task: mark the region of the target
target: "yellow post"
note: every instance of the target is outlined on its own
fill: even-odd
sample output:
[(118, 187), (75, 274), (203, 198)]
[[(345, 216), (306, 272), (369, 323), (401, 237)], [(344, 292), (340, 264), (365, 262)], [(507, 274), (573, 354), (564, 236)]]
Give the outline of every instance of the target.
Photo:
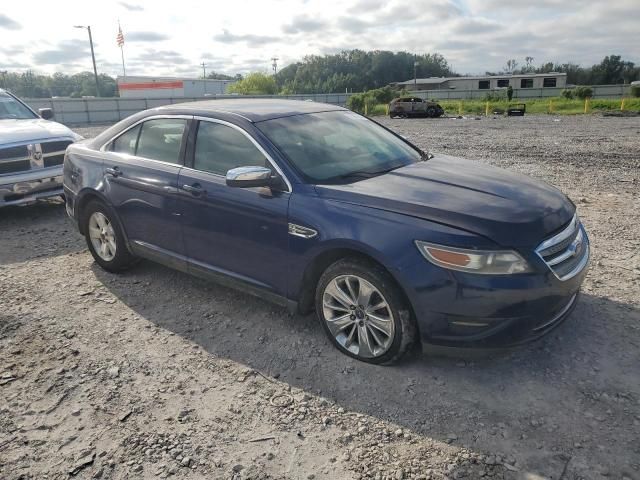
[(463, 106), (462, 101), (459, 101), (458, 107), (458, 115), (462, 116), (463, 114)]
[(624, 111), (625, 107), (625, 98), (623, 97), (621, 101), (620, 111)]
[(486, 102), (485, 112), (485, 116), (489, 117), (489, 109), (490, 111), (489, 105), (489, 101)]
[(368, 114), (368, 105), (365, 101), (365, 111), (364, 113), (366, 117)]
[(387, 117), (389, 114), (389, 106), (390, 105), (386, 104), (386, 109), (385, 109)]
[(584, 113), (586, 114), (590, 112), (590, 98), (586, 98), (585, 100), (584, 109)]
[(552, 114), (554, 113), (554, 109), (553, 100), (550, 100), (549, 103), (549, 113)]

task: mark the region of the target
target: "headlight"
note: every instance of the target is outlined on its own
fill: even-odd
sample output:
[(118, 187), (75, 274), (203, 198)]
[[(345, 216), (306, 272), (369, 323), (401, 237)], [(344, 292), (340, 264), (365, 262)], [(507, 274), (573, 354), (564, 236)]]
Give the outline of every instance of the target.
[(478, 274), (510, 274), (531, 272), (530, 266), (517, 252), (508, 250), (502, 251), (472, 250), (438, 245), (420, 241), (416, 241), (416, 245), (425, 258), (432, 263), (444, 268)]

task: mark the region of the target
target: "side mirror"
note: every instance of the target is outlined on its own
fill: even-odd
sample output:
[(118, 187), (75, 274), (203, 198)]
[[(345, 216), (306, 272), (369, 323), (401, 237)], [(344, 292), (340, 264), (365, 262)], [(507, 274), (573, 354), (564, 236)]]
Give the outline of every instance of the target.
[(52, 119), (54, 116), (53, 110), (50, 108), (41, 108), (37, 111), (42, 119), (48, 120)]
[(278, 180), (272, 175), (272, 171), (268, 168), (260, 166), (247, 166), (245, 167), (239, 167), (229, 170), (226, 174), (226, 184), (230, 187), (248, 188), (255, 187), (270, 187)]

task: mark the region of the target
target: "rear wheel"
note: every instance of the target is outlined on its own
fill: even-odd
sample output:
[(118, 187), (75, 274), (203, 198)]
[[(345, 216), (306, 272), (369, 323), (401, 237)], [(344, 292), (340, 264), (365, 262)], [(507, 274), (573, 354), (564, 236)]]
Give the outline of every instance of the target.
[(86, 207), (83, 213), (85, 238), (89, 249), (96, 262), (104, 269), (111, 272), (117, 272), (125, 270), (135, 264), (137, 260), (127, 249), (123, 233), (115, 218), (115, 214), (106, 205), (99, 201), (93, 200)]
[(355, 259), (342, 259), (330, 266), (321, 276), (316, 293), (316, 312), (328, 336), (339, 350), (348, 355), (362, 361), (378, 364), (390, 364), (400, 359), (409, 349), (414, 342), (416, 329), (410, 308), (393, 279), (381, 268), (375, 264)]
[(436, 117), (437, 115), (437, 113), (436, 108), (435, 108), (431, 106), (427, 108), (426, 113), (427, 117), (432, 118)]

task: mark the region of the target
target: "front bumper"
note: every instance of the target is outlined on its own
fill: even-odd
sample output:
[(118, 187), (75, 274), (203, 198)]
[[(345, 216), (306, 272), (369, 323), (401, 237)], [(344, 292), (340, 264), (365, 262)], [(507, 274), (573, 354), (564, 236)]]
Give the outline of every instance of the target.
[(572, 277), (563, 281), (556, 277), (546, 264), (533, 254), (527, 259), (535, 268), (535, 273), (514, 275), (477, 275), (451, 271), (429, 265), (431, 274), (425, 275), (425, 259), (416, 260), (414, 265), (404, 270), (404, 283), (411, 286), (405, 289), (415, 313), (423, 343), (457, 347), (499, 348), (517, 345), (540, 338), (558, 326), (571, 314), (578, 300), (580, 288), (587, 273), (589, 252), (587, 243), (586, 259), (581, 270)]
[(62, 166), (53, 167), (34, 170), (23, 173), (0, 175), (0, 207), (4, 206), (21, 204), (33, 202), (38, 199), (61, 195), (63, 194), (63, 183)]

